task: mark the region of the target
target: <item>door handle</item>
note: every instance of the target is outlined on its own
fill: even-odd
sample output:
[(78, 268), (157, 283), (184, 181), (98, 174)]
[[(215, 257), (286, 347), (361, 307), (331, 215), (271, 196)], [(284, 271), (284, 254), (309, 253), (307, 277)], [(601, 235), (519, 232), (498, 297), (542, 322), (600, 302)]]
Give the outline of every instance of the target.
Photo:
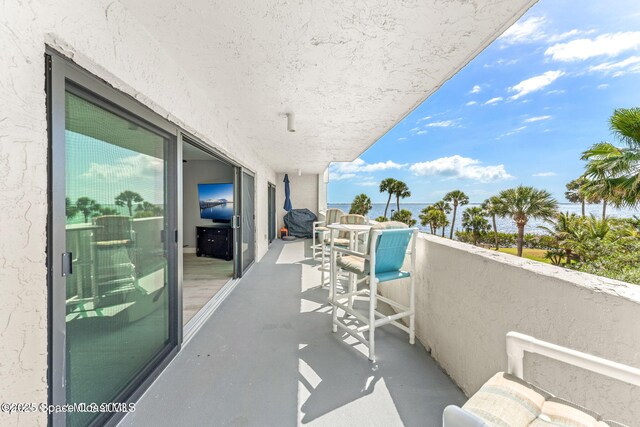
[(73, 272), (72, 259), (73, 259), (72, 252), (66, 252), (62, 253), (62, 267), (61, 274), (64, 278), (65, 277), (74, 273)]

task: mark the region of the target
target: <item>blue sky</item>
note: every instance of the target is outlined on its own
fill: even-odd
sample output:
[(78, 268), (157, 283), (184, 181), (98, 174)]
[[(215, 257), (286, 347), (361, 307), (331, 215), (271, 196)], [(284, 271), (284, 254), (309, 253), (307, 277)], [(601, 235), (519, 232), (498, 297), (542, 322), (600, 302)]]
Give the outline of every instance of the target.
[(627, 0), (608, 2), (593, 0), (579, 2), (564, 0), (542, 0), (525, 14), (518, 22), (354, 162), (332, 164), (330, 168), (329, 202), (350, 202), (357, 193), (367, 193), (374, 202), (386, 202), (386, 197), (378, 191), (378, 183), (387, 176), (406, 181), (412, 193), (407, 202), (435, 202), (452, 189), (464, 190), (473, 202), (479, 202), (501, 190), (522, 184), (549, 190), (560, 202), (564, 202), (565, 184), (583, 173), (581, 153), (593, 144), (602, 141), (612, 141), (607, 121), (614, 109), (640, 106), (640, 2)]

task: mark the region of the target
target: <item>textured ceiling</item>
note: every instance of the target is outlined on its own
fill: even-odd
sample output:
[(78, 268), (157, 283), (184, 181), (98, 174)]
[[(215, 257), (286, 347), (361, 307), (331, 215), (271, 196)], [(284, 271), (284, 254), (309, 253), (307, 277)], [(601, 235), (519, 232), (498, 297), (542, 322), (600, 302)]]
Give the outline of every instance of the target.
[[(278, 172), (292, 171), (300, 167), (304, 173), (319, 173), (332, 161), (350, 161), (358, 156), (491, 42), (537, 0), (450, 0), (292, 1), (282, 0), (244, 1), (177, 0), (171, 1), (143, 0), (120, 0), (182, 66), (238, 131), (243, 143), (247, 143)], [(284, 112), (295, 112), (297, 133), (287, 133)]]

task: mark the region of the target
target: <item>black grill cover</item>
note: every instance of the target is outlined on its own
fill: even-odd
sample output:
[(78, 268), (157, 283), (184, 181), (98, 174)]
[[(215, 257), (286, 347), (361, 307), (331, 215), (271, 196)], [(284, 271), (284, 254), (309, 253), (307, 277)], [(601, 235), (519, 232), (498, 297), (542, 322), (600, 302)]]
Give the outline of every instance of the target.
[(311, 238), (313, 233), (313, 222), (317, 220), (317, 217), (314, 213), (307, 209), (291, 209), (284, 217), (284, 222), (290, 236), (302, 237), (307, 238)]

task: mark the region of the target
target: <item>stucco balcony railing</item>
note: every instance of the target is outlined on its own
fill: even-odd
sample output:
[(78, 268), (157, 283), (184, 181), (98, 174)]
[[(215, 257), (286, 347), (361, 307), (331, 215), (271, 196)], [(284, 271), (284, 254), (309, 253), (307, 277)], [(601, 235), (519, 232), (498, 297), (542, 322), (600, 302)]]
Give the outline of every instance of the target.
[[(640, 286), (625, 283), (517, 257), (422, 233), (417, 243), (416, 335), (436, 361), (469, 397), (476, 392), (485, 381), (495, 373), (506, 369), (507, 363), (505, 336), (508, 331), (517, 331), (539, 339), (635, 367), (640, 367)], [(538, 356), (526, 355), (524, 369), (525, 379), (557, 395), (602, 414), (606, 418), (637, 426), (640, 419), (640, 388)], [(407, 299), (406, 289), (400, 286), (382, 286), (383, 294), (402, 301)]]

